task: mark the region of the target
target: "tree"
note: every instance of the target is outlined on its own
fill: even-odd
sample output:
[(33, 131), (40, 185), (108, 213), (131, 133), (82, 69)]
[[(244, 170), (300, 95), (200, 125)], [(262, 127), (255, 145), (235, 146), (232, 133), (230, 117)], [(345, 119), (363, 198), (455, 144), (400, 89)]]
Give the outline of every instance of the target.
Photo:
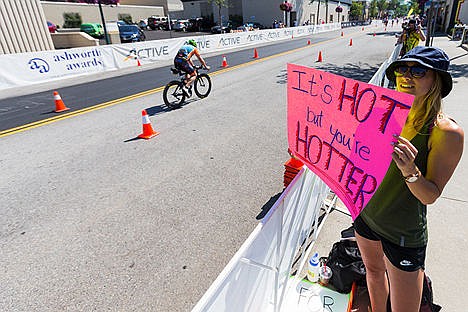
[(400, 5), (400, 1), (398, 0), (390, 0), (388, 4), (388, 10), (396, 11), (397, 9)]
[(369, 11), (369, 16), (374, 18), (378, 16), (378, 13), (377, 0), (373, 0), (370, 2)]
[(399, 17), (404, 16), (406, 16), (410, 9), (410, 4), (406, 3), (401, 3), (395, 10), (395, 16)]
[(377, 5), (379, 13), (379, 17), (382, 18), (384, 14), (384, 11), (386, 11), (388, 4), (387, 0), (377, 0)]
[(350, 9), (350, 16), (351, 20), (359, 20), (362, 15), (363, 9), (364, 8), (362, 3), (360, 2), (352, 2)]
[(214, 3), (218, 8), (218, 11), (219, 25), (222, 26), (221, 12), (221, 8), (223, 7), (227, 8), (231, 6), (230, 5), (229, 0), (208, 0), (209, 3), (212, 4)]

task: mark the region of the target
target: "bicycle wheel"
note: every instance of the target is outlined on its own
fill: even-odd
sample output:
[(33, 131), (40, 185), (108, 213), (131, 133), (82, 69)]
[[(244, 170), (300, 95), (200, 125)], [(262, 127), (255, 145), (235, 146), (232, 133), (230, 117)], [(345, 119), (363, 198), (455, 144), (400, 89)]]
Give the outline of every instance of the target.
[(211, 80), (208, 74), (199, 74), (196, 79), (195, 82), (194, 89), (197, 96), (201, 98), (204, 98), (208, 96), (211, 90)]
[(182, 88), (182, 83), (179, 81), (170, 81), (166, 86), (163, 92), (163, 99), (166, 105), (171, 108), (176, 108), (181, 106), (185, 99), (185, 95)]

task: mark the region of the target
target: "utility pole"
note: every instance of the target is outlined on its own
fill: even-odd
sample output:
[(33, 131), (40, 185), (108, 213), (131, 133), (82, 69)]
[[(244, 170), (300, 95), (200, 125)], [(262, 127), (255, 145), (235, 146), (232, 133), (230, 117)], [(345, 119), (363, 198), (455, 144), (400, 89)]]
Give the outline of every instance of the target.
[(106, 42), (107, 45), (110, 44), (110, 43), (107, 31), (106, 26), (105, 20), (101, 3), (101, 0), (98, 0), (99, 9), (103, 26), (104, 31), (104, 35)]

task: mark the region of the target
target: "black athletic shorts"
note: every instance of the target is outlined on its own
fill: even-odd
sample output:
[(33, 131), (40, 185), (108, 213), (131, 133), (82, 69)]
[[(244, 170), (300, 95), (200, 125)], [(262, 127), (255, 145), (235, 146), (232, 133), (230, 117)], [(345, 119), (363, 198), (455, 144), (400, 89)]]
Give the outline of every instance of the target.
[(361, 236), (367, 239), (375, 241), (380, 241), (382, 245), (384, 254), (394, 266), (403, 271), (412, 272), (419, 270), (421, 267), (424, 271), (424, 266), (426, 254), (426, 246), (413, 248), (409, 247), (403, 247), (393, 243), (376, 233), (371, 229), (368, 226), (359, 215), (354, 222), (355, 231)]
[(195, 70), (188, 61), (182, 58), (176, 57), (174, 60), (174, 66), (178, 69), (183, 71), (188, 74), (192, 74)]

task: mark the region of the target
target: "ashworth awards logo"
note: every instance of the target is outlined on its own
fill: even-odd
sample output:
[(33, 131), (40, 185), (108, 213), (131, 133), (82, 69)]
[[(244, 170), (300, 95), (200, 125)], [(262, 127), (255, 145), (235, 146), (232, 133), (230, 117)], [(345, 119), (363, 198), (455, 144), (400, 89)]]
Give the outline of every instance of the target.
[(30, 60), (29, 59), (28, 65), (30, 66), (29, 68), (34, 71), (37, 71), (42, 74), (42, 73), (46, 73), (49, 72), (50, 68), (49, 64), (44, 60), (40, 58), (34, 58)]

